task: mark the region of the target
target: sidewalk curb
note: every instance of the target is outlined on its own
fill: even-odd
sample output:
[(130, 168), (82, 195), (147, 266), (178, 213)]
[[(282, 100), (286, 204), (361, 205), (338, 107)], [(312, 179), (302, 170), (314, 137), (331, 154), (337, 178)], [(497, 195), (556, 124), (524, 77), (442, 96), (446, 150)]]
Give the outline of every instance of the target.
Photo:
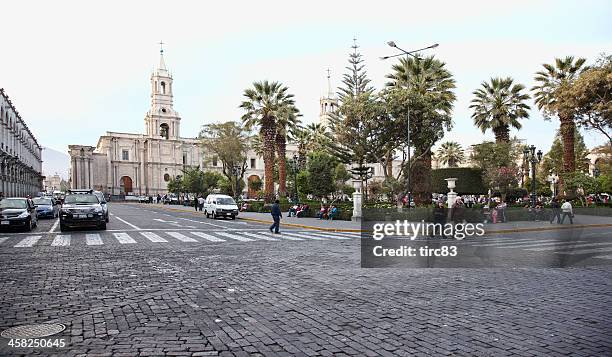
[[(487, 231), (485, 233), (492, 234), (516, 233), (525, 232), (552, 231), (580, 228), (597, 228), (612, 227), (612, 224), (584, 224), (578, 225), (544, 227), (524, 228), (503, 229)], [(332, 232), (342, 232), (357, 233), (366, 232), (366, 231), (359, 229), (328, 228), (291, 223), (283, 223), (282, 225), (287, 226), (313, 230)], [(246, 218), (238, 216), (236, 218), (240, 220), (266, 224), (271, 224), (274, 222), (255, 218)], [(195, 216), (199, 216), (199, 214), (192, 211), (161, 206), (157, 208), (173, 211), (189, 213)], [(124, 202), (130, 204), (135, 204), (147, 207), (149, 204), (133, 202)]]

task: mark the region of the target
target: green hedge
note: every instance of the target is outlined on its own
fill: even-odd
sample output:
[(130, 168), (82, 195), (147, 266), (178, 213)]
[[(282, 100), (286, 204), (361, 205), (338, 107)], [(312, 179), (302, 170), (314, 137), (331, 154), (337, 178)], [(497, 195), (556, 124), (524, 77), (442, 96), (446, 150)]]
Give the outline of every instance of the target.
[[(339, 215), (338, 220), (351, 220), (352, 216), (353, 207), (352, 202), (337, 202), (333, 205), (339, 208)], [(267, 213), (271, 213), (271, 204), (266, 204), (262, 201), (258, 201), (254, 202), (249, 202), (250, 205), (247, 211), (252, 212)], [(315, 217), (318, 212), (320, 208), (320, 201), (307, 201), (302, 203), (308, 204), (310, 208), (306, 217)], [(285, 215), (289, 210), (289, 208), (294, 205), (290, 203), (279, 203), (281, 210)], [(326, 206), (330, 205), (328, 203)]]
[(432, 179), (432, 192), (439, 193), (446, 193), (449, 191), (446, 178), (457, 178), (456, 187), (454, 191), (460, 194), (486, 194), (488, 190), (486, 188), (483, 182), (481, 169), (473, 168), (443, 168), (441, 169), (435, 169), (431, 171)]

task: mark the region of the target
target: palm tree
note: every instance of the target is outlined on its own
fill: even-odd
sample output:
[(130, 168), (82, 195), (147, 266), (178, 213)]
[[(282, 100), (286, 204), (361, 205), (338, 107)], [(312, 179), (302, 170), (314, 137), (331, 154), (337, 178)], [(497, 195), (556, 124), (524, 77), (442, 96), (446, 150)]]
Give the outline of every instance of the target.
[(326, 128), (323, 124), (319, 123), (311, 123), (306, 127), (309, 137), (309, 150), (314, 151), (318, 151), (325, 150), (330, 141), (331, 140)]
[(289, 131), (289, 140), (297, 145), (298, 157), (298, 166), (301, 170), (305, 167), (306, 161), (306, 155), (309, 150), (310, 136), (308, 131), (303, 127), (298, 125), (293, 128)]
[(287, 107), (277, 119), (277, 127), (275, 139), (276, 150), (279, 159), (278, 162), (279, 192), (279, 196), (286, 196), (286, 177), (287, 173), (286, 164), (286, 155), (287, 133), (292, 131), (299, 123), (298, 115), (300, 116), (296, 108), (292, 106), (291, 107)]
[(465, 155), (463, 150), (460, 144), (456, 142), (444, 142), (438, 151), (437, 155), (439, 160), (443, 165), (447, 165), (449, 167), (456, 167), (465, 160)]
[(245, 113), (242, 118), (246, 128), (251, 129), (258, 127), (262, 139), (265, 183), (264, 190), (267, 202), (270, 202), (274, 197), (274, 179), (273, 175), (277, 128), (277, 121), (279, 117), (283, 117), (289, 111), (295, 108), (293, 95), (288, 93), (288, 88), (277, 82), (270, 82), (266, 81), (253, 83), (253, 88), (246, 89), (243, 94), (246, 99), (241, 103), (240, 108), (244, 109)]
[(586, 60), (583, 58), (579, 58), (574, 61), (574, 56), (568, 56), (562, 59), (556, 57), (554, 65), (548, 64), (543, 64), (544, 70), (536, 72), (535, 80), (539, 84), (533, 87), (535, 102), (539, 109), (543, 111), (545, 117), (549, 118), (557, 114), (560, 122), (560, 130), (563, 140), (563, 166), (565, 173), (572, 173), (575, 169), (575, 163), (574, 140), (575, 124), (574, 119), (575, 113), (573, 108), (565, 106), (563, 102), (557, 100), (558, 91), (572, 84), (578, 77)]
[(529, 118), (528, 110), (531, 108), (524, 102), (530, 98), (528, 94), (522, 93), (525, 88), (522, 84), (513, 84), (513, 79), (509, 77), (505, 78), (491, 78), (490, 83), (483, 82), (480, 88), (472, 93), (476, 96), (471, 102), (470, 108), (474, 109), (472, 116), (475, 125), (482, 130), (483, 133), (490, 129), (494, 132), (496, 143), (508, 143), (510, 140), (510, 126), (520, 130), (521, 126), (519, 119)]

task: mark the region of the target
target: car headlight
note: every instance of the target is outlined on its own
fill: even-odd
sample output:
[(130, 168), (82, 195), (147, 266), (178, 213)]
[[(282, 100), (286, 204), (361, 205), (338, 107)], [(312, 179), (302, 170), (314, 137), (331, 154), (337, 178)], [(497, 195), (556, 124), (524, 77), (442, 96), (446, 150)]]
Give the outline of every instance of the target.
[(104, 210), (100, 207), (96, 207), (94, 210), (95, 213), (102, 213), (103, 211)]
[(29, 214), (27, 213), (29, 212), (25, 211), (21, 213), (18, 217), (19, 218), (27, 218)]

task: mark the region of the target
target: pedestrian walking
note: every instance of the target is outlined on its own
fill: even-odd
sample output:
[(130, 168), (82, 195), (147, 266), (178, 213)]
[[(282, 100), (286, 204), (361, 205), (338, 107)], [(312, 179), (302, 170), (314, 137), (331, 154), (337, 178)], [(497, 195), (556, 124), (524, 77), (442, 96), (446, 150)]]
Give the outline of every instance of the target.
[(561, 207), (562, 215), (560, 224), (563, 224), (564, 221), (566, 216), (568, 216), (570, 221), (570, 224), (573, 224), (573, 209), (571, 204), (568, 200), (564, 200), (564, 202)]
[(552, 202), (551, 203), (551, 210), (550, 223), (551, 225), (556, 217), (557, 223), (558, 224), (562, 223), (561, 222), (560, 211), (560, 206), (558, 201), (557, 198), (553, 198)]
[(198, 204), (199, 211), (202, 211), (204, 206), (205, 200), (201, 195), (197, 200)]
[(197, 197), (195, 195), (193, 199), (193, 204), (196, 211), (198, 211), (199, 206), (199, 202)]
[(432, 238), (435, 235), (436, 229), (440, 228), (440, 234), (443, 238), (447, 238), (444, 233), (444, 228), (446, 221), (447, 215), (447, 211), (445, 207), (444, 202), (439, 201), (433, 211), (434, 227), (434, 231), (429, 233)]
[(280, 220), (282, 217), (281, 208), (280, 210), (279, 200), (275, 200), (274, 204), (272, 206), (271, 213), (274, 223), (269, 227), (270, 231), (275, 233), (276, 234), (280, 234)]

